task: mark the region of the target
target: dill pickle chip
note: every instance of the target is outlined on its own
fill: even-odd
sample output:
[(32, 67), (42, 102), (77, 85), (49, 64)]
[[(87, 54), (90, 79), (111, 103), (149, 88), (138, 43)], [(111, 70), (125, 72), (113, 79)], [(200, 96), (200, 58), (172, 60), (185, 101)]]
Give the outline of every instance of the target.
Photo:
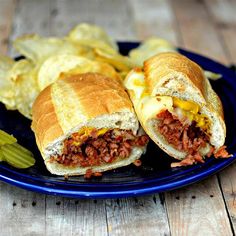
[(24, 148), (18, 144), (7, 144), (1, 147), (1, 149), (4, 157), (4, 161), (6, 161), (6, 162), (14, 167), (19, 168), (28, 168), (34, 165), (35, 164), (35, 160), (32, 153), (28, 150)]
[(17, 139), (11, 135), (10, 135), (2, 130), (0, 130), (0, 146), (3, 145), (8, 144), (12, 144), (17, 142)]
[(33, 155), (32, 152), (21, 145), (17, 143), (13, 143), (15, 144), (10, 145), (17, 149), (19, 149), (20, 152), (30, 155)]

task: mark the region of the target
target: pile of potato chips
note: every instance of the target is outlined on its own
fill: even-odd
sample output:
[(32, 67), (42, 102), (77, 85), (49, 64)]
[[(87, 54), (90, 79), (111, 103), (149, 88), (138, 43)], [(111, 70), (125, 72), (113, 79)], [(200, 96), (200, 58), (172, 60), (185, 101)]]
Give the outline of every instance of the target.
[(131, 51), (128, 56), (124, 56), (119, 53), (117, 43), (108, 36), (104, 30), (96, 26), (83, 23), (74, 28), (68, 35), (62, 38), (44, 38), (37, 35), (26, 35), (18, 38), (14, 41), (13, 45), (17, 52), (26, 58), (16, 61), (4, 56), (0, 56), (0, 101), (6, 105), (7, 109), (17, 110), (31, 120), (31, 110), (33, 102), (39, 93), (46, 87), (58, 79), (68, 75), (90, 72), (97, 72), (113, 78), (122, 79), (133, 67), (142, 66), (144, 60), (155, 54), (166, 51), (176, 51), (176, 48), (166, 41), (158, 38), (151, 38), (146, 41), (137, 48)]

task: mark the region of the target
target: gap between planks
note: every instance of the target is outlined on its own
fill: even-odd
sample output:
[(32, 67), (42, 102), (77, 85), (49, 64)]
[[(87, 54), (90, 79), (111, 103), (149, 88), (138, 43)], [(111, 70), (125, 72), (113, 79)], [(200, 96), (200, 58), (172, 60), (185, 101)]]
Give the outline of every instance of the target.
[[(53, 25), (57, 23), (52, 23), (52, 29), (54, 29), (56, 34), (60, 32), (64, 33), (63, 30), (64, 28), (59, 24), (61, 20), (62, 21), (66, 20), (66, 15), (64, 19), (61, 15), (60, 17), (60, 6), (63, 5), (63, 1), (59, 1), (61, 2), (58, 2), (59, 10), (58, 8), (59, 14), (55, 16), (56, 19), (52, 20), (49, 16), (51, 22), (57, 22), (58, 26), (54, 28)], [(120, 31), (116, 31), (113, 27), (117, 24), (119, 24), (115, 21), (113, 21), (113, 23), (112, 27), (106, 23), (107, 24), (106, 26), (109, 30), (109, 27), (113, 28), (113, 35), (119, 35), (120, 33)], [(100, 19), (94, 19), (95, 23), (98, 21), (99, 21), (101, 25), (105, 25), (105, 20), (98, 18)], [(90, 9), (83, 15), (82, 13), (82, 19), (87, 19), (88, 15), (88, 12), (92, 10), (88, 7), (86, 8)], [(191, 47), (188, 45), (191, 45), (189, 42), (192, 40), (186, 39), (186, 35), (184, 38), (185, 42), (190, 48), (194, 46), (194, 43)], [(127, 35), (126, 31), (122, 31), (123, 35), (122, 37), (126, 39)], [(132, 34), (128, 36), (131, 40), (131, 38), (135, 38), (136, 37), (132, 35), (134, 34)], [(22, 29), (17, 32), (19, 33), (15, 33), (15, 35), (19, 34), (23, 31)], [(148, 11), (148, 6), (149, 1), (147, 1), (146, 8)], [(25, 18), (27, 20), (32, 20), (33, 14), (32, 15), (29, 19)], [(144, 25), (148, 26), (148, 21), (146, 21)], [(172, 40), (176, 40), (175, 37), (177, 36), (170, 36), (173, 37)], [(154, 4), (152, 1), (150, 5), (150, 8), (152, 8), (152, 4)], [(30, 28), (28, 28), (26, 26), (25, 31), (26, 31)], [(171, 203), (167, 203), (168, 206), (171, 206)], [(105, 1), (103, 1), (103, 4), (108, 3)], [(60, 26), (62, 29), (62, 31), (59, 31)], [(187, 189), (195, 188), (192, 186)], [(141, 11), (139, 7), (137, 11)], [(139, 2), (136, 4), (140, 4), (140, 1), (136, 1)], [(23, 16), (19, 16), (20, 19)], [(168, 23), (168, 25), (173, 25), (169, 23)], [(155, 32), (155, 29), (153, 29), (153, 32)], [(175, 235), (175, 232), (173, 232), (173, 235)], [(43, 1), (43, 5), (44, 3), (46, 1)], [(141, 31), (141, 28), (138, 30)], [(180, 29), (183, 31), (183, 28)], [(77, 18), (78, 20), (81, 18)], [(141, 34), (140, 37), (141, 38), (142, 38)], [(171, 225), (171, 221), (170, 219), (170, 223)], [(121, 229), (117, 229), (118, 231)], [(174, 191), (173, 193), (170, 194), (174, 194)], [(23, 4), (23, 3), (24, 2), (20, 3)], [(128, 14), (130, 12), (129, 10)], [(101, 15), (98, 16), (101, 17)], [(169, 21), (172, 22), (172, 21), (173, 20)], [(150, 25), (149, 28), (151, 28)], [(50, 29), (49, 32), (51, 32)], [(173, 33), (169, 34), (172, 35), (172, 34)], [(216, 54), (215, 57), (217, 57)], [(174, 203), (173, 201), (172, 205)], [(115, 204), (116, 203), (112, 204), (115, 205)], [(29, 1), (32, 2), (34, 1)], [(135, 26), (138, 27), (140, 26)], [(150, 33), (152, 32), (151, 30)], [(75, 2), (74, 4), (76, 4)], [(162, 2), (161, 4), (163, 4)], [(86, 7), (85, 5), (84, 7)], [(87, 17), (86, 15), (87, 13)], [(129, 28), (128, 26), (127, 28)], [(213, 37), (215, 37), (214, 35)], [(181, 197), (180, 199), (182, 199)], [(165, 8), (165, 5), (164, 6)], [(144, 18), (145, 20), (145, 17)], [(155, 21), (155, 18), (154, 19)], [(120, 25), (120, 22), (119, 23)], [(107, 226), (108, 228), (108, 225)]]

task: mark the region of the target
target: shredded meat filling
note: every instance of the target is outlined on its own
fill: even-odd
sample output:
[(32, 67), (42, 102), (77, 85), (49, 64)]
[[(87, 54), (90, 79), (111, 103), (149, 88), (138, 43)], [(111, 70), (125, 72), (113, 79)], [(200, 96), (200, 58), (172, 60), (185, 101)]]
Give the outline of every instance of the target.
[[(132, 150), (132, 147), (136, 146), (140, 147), (146, 145), (148, 141), (147, 135), (136, 136), (130, 131), (114, 129), (107, 131), (104, 135), (98, 136), (97, 134), (97, 130), (95, 130), (91, 133), (89, 137), (85, 135), (80, 135), (77, 133), (72, 134), (71, 136), (64, 141), (64, 146), (63, 150), (62, 155), (56, 155), (51, 157), (51, 161), (55, 161), (66, 166), (76, 166), (87, 167), (98, 166), (104, 163), (111, 163), (119, 158), (123, 159), (129, 157)], [(78, 143), (83, 143), (79, 146)]]
[[(184, 166), (191, 165), (199, 162), (204, 163), (203, 156), (199, 154), (200, 149), (206, 147), (207, 143), (209, 143), (209, 136), (198, 127), (194, 121), (190, 124), (189, 122), (181, 122), (178, 117), (173, 115), (167, 110), (165, 110), (157, 115), (158, 120), (157, 129), (164, 137), (168, 142), (180, 151), (184, 151), (188, 153), (188, 154), (183, 161), (175, 163), (172, 163), (171, 167)], [(213, 153), (216, 158), (220, 157), (225, 158), (230, 156), (226, 150), (226, 146), (223, 146), (216, 151), (215, 153), (215, 149), (211, 145), (209, 153), (205, 156), (210, 157)]]

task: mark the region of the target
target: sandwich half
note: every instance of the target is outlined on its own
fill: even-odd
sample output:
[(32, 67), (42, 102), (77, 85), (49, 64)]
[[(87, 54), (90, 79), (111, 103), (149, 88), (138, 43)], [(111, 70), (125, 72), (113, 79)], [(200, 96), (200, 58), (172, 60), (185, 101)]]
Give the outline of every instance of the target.
[(138, 120), (135, 113), (131, 102), (120, 80), (106, 77), (102, 75), (94, 73), (87, 73), (85, 74), (80, 74), (60, 79), (42, 91), (33, 104), (33, 112), (32, 129), (35, 134), (37, 144), (47, 168), (52, 174), (61, 175), (82, 175), (89, 172), (94, 173), (105, 171), (128, 165), (134, 162), (144, 153), (148, 140), (148, 136), (140, 129)]
[(226, 127), (224, 121), (223, 110), (221, 102), (219, 98), (212, 88), (208, 80), (204, 75), (203, 71), (199, 65), (182, 55), (172, 52), (160, 54), (150, 58), (144, 62), (144, 67), (133, 69), (127, 76), (124, 83), (129, 93), (139, 120), (142, 126), (151, 139), (163, 150), (171, 156), (181, 161), (180, 162), (172, 163), (172, 167), (190, 165), (199, 162), (204, 162), (204, 157), (208, 157), (213, 154), (216, 158), (220, 157), (225, 158), (230, 156), (227, 152), (224, 145), (226, 133)]

